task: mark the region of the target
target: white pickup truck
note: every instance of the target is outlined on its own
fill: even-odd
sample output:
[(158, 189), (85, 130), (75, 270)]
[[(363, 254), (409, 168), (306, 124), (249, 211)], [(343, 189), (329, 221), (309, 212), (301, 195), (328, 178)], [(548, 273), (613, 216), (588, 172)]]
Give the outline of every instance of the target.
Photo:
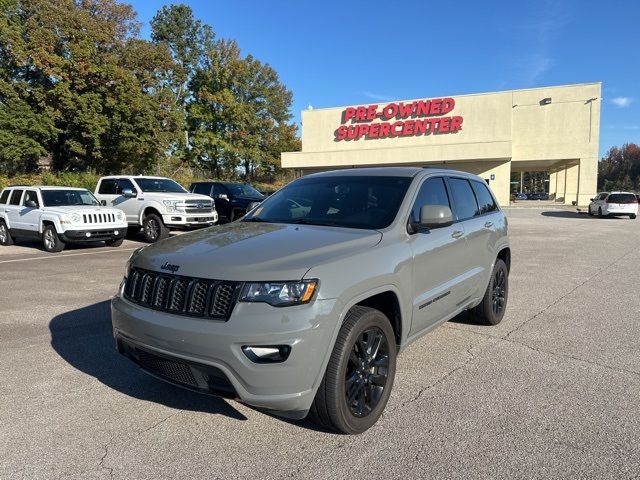
[(167, 178), (148, 176), (131, 176), (122, 175), (103, 177), (99, 180), (95, 191), (95, 195), (102, 205), (116, 207), (125, 213), (130, 228), (142, 228), (146, 241), (153, 243), (168, 236), (170, 229), (185, 229), (212, 226), (217, 222), (218, 218), (213, 199), (207, 196), (190, 193), (175, 181)]
[(47, 252), (61, 252), (67, 243), (90, 243), (104, 241), (107, 246), (117, 247), (121, 245), (127, 230), (127, 223), (123, 212), (117, 209), (100, 206), (99, 202), (88, 190), (80, 188), (62, 187), (13, 186), (4, 189), (0, 194), (0, 245), (7, 246), (12, 244), (14, 238), (20, 237), (41, 239)]

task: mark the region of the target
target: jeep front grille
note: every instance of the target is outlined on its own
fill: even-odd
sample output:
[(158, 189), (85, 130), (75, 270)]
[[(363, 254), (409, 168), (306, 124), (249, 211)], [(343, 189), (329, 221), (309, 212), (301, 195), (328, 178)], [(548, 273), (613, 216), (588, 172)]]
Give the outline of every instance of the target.
[(210, 318), (224, 320), (228, 319), (238, 298), (241, 284), (237, 282), (222, 281), (187, 277), (148, 271), (142, 269), (132, 268), (129, 272), (124, 291), (125, 298), (142, 306), (175, 314)]
[(109, 213), (101, 214), (83, 214), (83, 222), (86, 224), (111, 223), (115, 223), (115, 214)]

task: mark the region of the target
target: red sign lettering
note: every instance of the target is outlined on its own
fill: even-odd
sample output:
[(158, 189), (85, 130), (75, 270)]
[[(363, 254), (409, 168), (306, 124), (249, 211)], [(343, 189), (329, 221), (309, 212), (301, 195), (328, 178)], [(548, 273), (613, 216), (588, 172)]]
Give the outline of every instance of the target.
[[(335, 131), (335, 141), (367, 139), (377, 139), (439, 134), (455, 133), (462, 130), (463, 116), (446, 116), (454, 110), (456, 102), (453, 98), (447, 97), (409, 102), (390, 103), (381, 107), (374, 105), (348, 107), (343, 110), (341, 117), (342, 123)], [(383, 121), (374, 121), (381, 118)]]

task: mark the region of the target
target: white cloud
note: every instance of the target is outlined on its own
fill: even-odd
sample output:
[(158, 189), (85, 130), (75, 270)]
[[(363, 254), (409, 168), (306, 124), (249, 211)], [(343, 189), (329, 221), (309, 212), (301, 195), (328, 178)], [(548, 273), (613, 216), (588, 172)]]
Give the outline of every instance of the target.
[(368, 91), (363, 91), (362, 93), (364, 96), (374, 100), (383, 101), (390, 101), (391, 99), (390, 97), (383, 95), (382, 95)]
[(612, 103), (621, 108), (625, 108), (629, 106), (631, 104), (632, 100), (631, 98), (627, 97), (615, 97), (611, 99)]

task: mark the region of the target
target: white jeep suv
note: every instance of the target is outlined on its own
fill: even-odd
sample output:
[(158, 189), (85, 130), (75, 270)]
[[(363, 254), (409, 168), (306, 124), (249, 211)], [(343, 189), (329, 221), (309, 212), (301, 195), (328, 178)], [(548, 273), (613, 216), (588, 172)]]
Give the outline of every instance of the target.
[(168, 236), (170, 229), (185, 229), (212, 226), (218, 221), (218, 215), (215, 209), (214, 201), (208, 196), (190, 193), (175, 181), (169, 178), (146, 176), (109, 176), (100, 178), (95, 191), (95, 195), (102, 204), (112, 206), (124, 210), (129, 226), (136, 228), (142, 227), (146, 241), (153, 243)]
[(57, 187), (13, 186), (4, 189), (0, 195), (0, 245), (6, 246), (11, 245), (15, 237), (40, 238), (47, 252), (61, 252), (67, 243), (84, 243), (104, 241), (109, 246), (117, 247), (121, 245), (127, 230), (127, 223), (123, 212), (117, 209), (102, 207), (90, 191), (81, 188)]

